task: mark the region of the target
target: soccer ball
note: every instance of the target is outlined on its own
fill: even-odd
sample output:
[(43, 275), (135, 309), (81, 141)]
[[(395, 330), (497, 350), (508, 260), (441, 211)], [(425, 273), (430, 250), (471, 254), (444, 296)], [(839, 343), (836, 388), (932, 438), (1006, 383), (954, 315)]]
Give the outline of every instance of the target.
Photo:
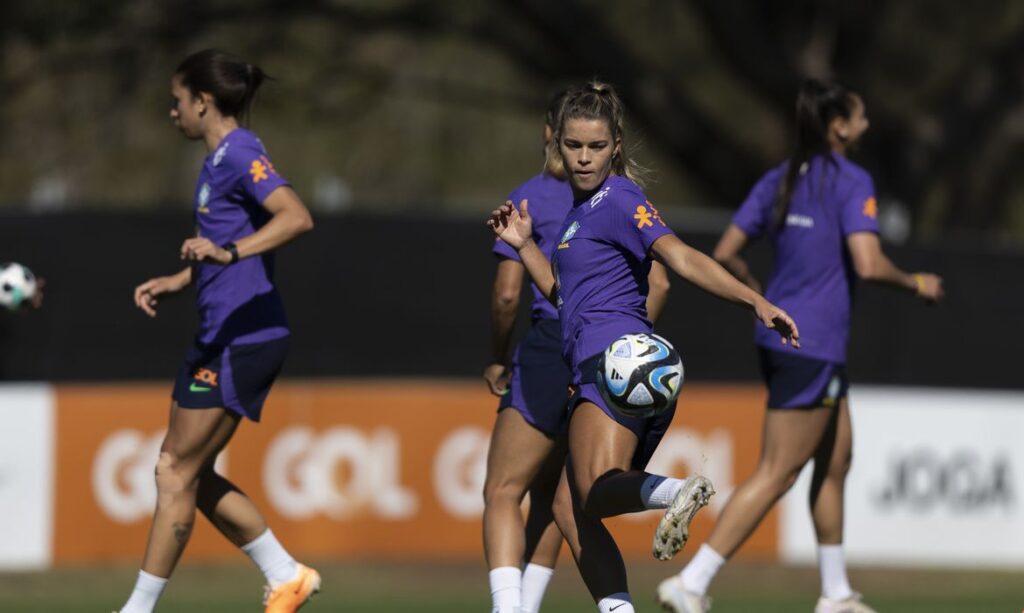
[(654, 334), (626, 334), (613, 341), (599, 359), (597, 379), (600, 392), (610, 406), (624, 416), (644, 418), (659, 414), (667, 410), (676, 399), (682, 385), (684, 371), (681, 357), (667, 340)]
[(28, 268), (16, 263), (5, 263), (0, 266), (0, 305), (12, 310), (16, 309), (24, 302), (32, 299), (35, 294), (37, 285), (36, 278)]

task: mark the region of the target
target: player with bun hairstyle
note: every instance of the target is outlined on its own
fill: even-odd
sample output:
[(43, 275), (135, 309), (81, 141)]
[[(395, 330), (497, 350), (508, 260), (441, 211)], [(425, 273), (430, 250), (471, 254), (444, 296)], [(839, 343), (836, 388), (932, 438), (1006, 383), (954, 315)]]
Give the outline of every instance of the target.
[(670, 423), (676, 407), (652, 418), (626, 418), (607, 405), (596, 384), (596, 362), (607, 346), (622, 334), (653, 332), (646, 308), (648, 270), (655, 258), (687, 280), (716, 295), (750, 308), (759, 320), (782, 336), (782, 342), (798, 343), (797, 327), (787, 314), (738, 281), (712, 259), (686, 245), (670, 230), (635, 181), (637, 166), (626, 151), (622, 103), (610, 85), (594, 81), (573, 90), (562, 107), (555, 137), (573, 193), (573, 207), (563, 223), (561, 238), (550, 263), (533, 239), (530, 203), (523, 199), (516, 208), (510, 201), (492, 213), (489, 223), (498, 237), (516, 250), (537, 287), (559, 308), (563, 356), (572, 369), (573, 393), (570, 401), (569, 458), (555, 501), (555, 518), (567, 539), (584, 581), (602, 613), (633, 613), (622, 555), (602, 521), (606, 517), (653, 508), (667, 509), (654, 536), (654, 556), (667, 560), (684, 545), (692, 516), (707, 502), (714, 489), (705, 477), (694, 476), (684, 480), (649, 474), (643, 470)]
[[(493, 362), (483, 372), (490, 391), (501, 399), (490, 444), (484, 493), (483, 533), (494, 613), (537, 613), (561, 549), (562, 536), (553, 519), (552, 504), (567, 452), (565, 435), (568, 422), (566, 391), (573, 377), (562, 356), (558, 311), (533, 283), (532, 325), (514, 352), (510, 366), (507, 359), (525, 272), (517, 252), (504, 242), (497, 239), (492, 252), (499, 258), (491, 302)], [(572, 207), (573, 197), (561, 158), (553, 140), (560, 108), (567, 91), (553, 96), (546, 113), (544, 130), (545, 170), (515, 189), (510, 196), (511, 201), (529, 200), (533, 222), (533, 238), (547, 258), (553, 255), (564, 218)], [(668, 278), (663, 266), (656, 265), (651, 268), (647, 306), (653, 320), (667, 298)], [(524, 524), (520, 508), (527, 491), (530, 495), (529, 513)]]
[(257, 135), (240, 126), (265, 76), (260, 68), (216, 49), (191, 54), (179, 65), (171, 80), (172, 105), (169, 116), (186, 138), (203, 142), (208, 153), (197, 183), (194, 202), (197, 235), (182, 242), (179, 256), (189, 265), (174, 275), (152, 278), (134, 289), (135, 304), (148, 315), (155, 318), (157, 301), (196, 284), (200, 330), (178, 373), (172, 396), (169, 424), (156, 467), (157, 503), (138, 580), (121, 613), (149, 613), (155, 606), (190, 537), (197, 507), (225, 537), (249, 555), (267, 578), (266, 612), (293, 612), (303, 605), (321, 586), (317, 571), (297, 563), (277, 540), (251, 499), (213, 469), (216, 456), (226, 447), (243, 418), (258, 422), (265, 398), (284, 361), (290, 335), (281, 300), (273, 283), (274, 250), (313, 228), (312, 218), (301, 200), (275, 169)]
[(768, 393), (761, 459), (753, 475), (736, 489), (720, 515), (712, 533), (680, 575), (669, 578), (659, 586), (659, 598), (677, 612), (705, 611), (707, 587), (717, 572), (749, 536), (778, 499), (792, 486), (806, 462), (815, 460), (809, 501), (819, 548), (822, 594), (815, 609), (819, 613), (868, 613), (872, 611), (849, 586), (842, 547), (844, 483), (851, 462), (852, 432), (847, 396), (846, 353), (855, 278), (902, 288), (932, 303), (943, 298), (942, 278), (928, 273), (908, 274), (898, 269), (882, 252), (878, 235), (878, 207), (870, 174), (844, 156), (869, 127), (861, 97), (837, 83), (809, 80), (800, 87), (796, 107), (797, 136), (795, 150), (788, 160), (767, 173), (754, 187), (715, 248), (714, 257), (750, 287), (760, 288), (740, 253), (749, 242), (764, 236), (776, 247), (775, 269), (767, 287), (766, 297), (783, 306), (802, 323), (802, 342), (799, 354), (775, 343), (763, 329), (755, 333)]

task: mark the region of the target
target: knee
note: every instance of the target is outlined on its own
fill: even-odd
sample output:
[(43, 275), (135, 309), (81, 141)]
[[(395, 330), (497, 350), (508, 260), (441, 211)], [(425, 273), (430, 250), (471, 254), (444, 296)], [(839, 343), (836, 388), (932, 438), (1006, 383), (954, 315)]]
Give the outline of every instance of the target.
[(159, 498), (174, 497), (190, 491), (194, 492), (198, 481), (198, 471), (190, 468), (187, 463), (183, 461), (173, 453), (168, 451), (161, 451), (155, 469), (155, 479)]
[(773, 464), (762, 466), (759, 472), (763, 481), (767, 483), (772, 493), (777, 496), (780, 496), (789, 490), (795, 483), (799, 475), (802, 466), (792, 466)]
[(495, 503), (510, 502), (517, 505), (520, 504), (525, 496), (527, 488), (524, 484), (521, 484), (510, 478), (503, 476), (496, 476), (488, 475), (484, 485), (483, 494), (485, 506), (490, 506)]

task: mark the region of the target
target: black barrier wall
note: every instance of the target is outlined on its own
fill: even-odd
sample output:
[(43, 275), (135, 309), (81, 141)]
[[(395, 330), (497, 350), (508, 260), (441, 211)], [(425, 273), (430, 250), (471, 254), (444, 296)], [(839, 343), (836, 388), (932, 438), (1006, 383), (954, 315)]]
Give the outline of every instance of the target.
[[(314, 231), (279, 252), (278, 278), (293, 330), (293, 343), (284, 374), (295, 377), (352, 376), (477, 376), (489, 358), (489, 294), (495, 266), (489, 233), (483, 222), (319, 217)], [(0, 380), (167, 380), (169, 384), (196, 328), (192, 291), (158, 304), (159, 316), (152, 320), (132, 305), (132, 288), (149, 277), (179, 271), (178, 246), (192, 232), (189, 215), (163, 213), (144, 216), (97, 214), (0, 217), (0, 260), (22, 262), (47, 279), (44, 308), (30, 313), (0, 312)], [(903, 268), (935, 270), (946, 277), (948, 301), (932, 309), (905, 293), (872, 286), (860, 287), (850, 350), (850, 373), (855, 382), (978, 387), (1024, 388), (1019, 350), (1024, 340), (1022, 321), (1024, 254), (1002, 255), (959, 249), (890, 248), (886, 250)], [(750, 315), (674, 278), (668, 306), (657, 328), (682, 351), (688, 380), (749, 380), (758, 378)], [(683, 235), (683, 239), (708, 252), (716, 237)], [(762, 272), (769, 270), (768, 252), (763, 249), (752, 254)]]

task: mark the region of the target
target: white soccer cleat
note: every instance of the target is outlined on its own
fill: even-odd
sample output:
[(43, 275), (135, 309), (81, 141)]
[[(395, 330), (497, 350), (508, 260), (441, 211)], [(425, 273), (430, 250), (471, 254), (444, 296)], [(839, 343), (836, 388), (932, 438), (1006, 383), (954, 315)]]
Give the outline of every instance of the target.
[(688, 478), (673, 499), (659, 523), (655, 533), (652, 549), (653, 556), (659, 560), (670, 560), (688, 541), (689, 526), (698, 510), (707, 505), (710, 498), (715, 492), (711, 483), (706, 477), (695, 475)]
[(877, 613), (875, 610), (862, 602), (862, 594), (855, 593), (845, 599), (837, 600), (820, 597), (815, 607), (815, 613)]
[(684, 588), (681, 577), (677, 574), (662, 581), (657, 588), (657, 601), (664, 610), (676, 613), (705, 613), (711, 609), (711, 598), (688, 591)]

